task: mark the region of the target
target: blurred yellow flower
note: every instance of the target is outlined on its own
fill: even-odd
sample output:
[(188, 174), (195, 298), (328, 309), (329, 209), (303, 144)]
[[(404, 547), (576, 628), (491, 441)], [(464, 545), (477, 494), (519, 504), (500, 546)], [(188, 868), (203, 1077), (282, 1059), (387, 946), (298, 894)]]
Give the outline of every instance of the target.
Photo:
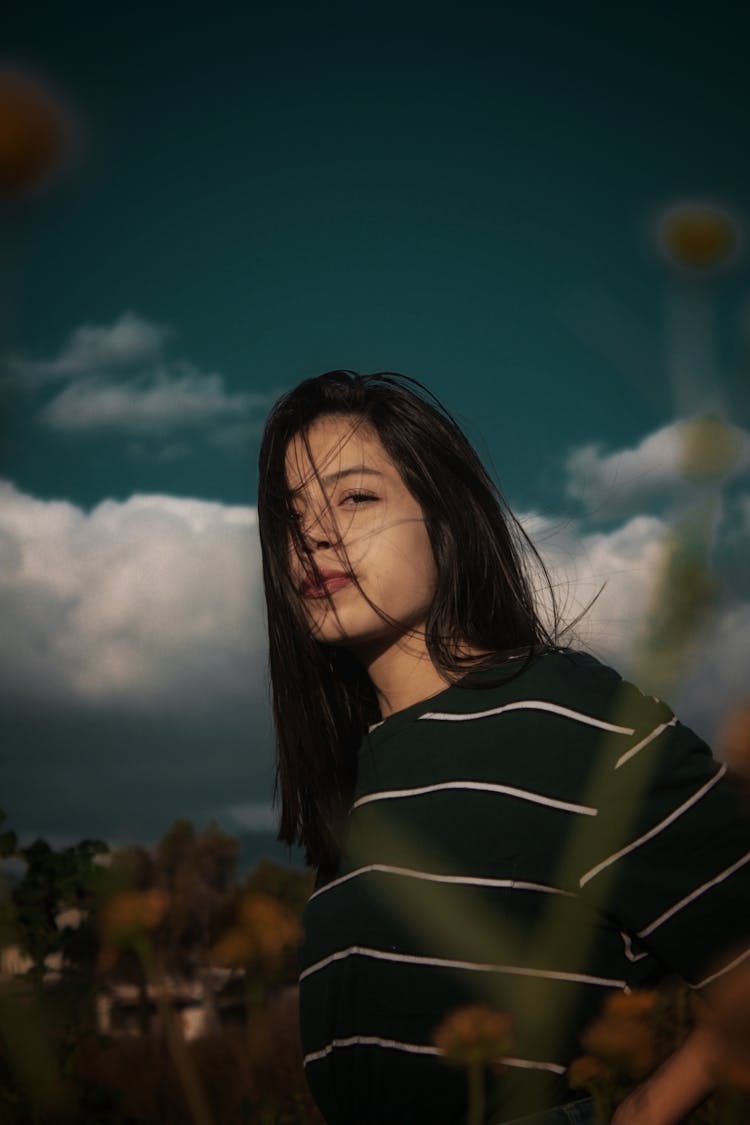
[(587, 1052), (619, 1067), (631, 1078), (638, 1079), (650, 1072), (656, 1064), (656, 1043), (655, 1030), (647, 1018), (654, 1010), (657, 998), (653, 992), (638, 992), (614, 994), (607, 998), (602, 1016), (591, 1024), (580, 1039)]
[(715, 415), (706, 415), (688, 420), (682, 423), (680, 431), (682, 440), (681, 457), (681, 471), (686, 478), (695, 482), (708, 481), (722, 478), (733, 468), (741, 453), (742, 443), (739, 431)]
[(265, 964), (280, 961), (287, 952), (299, 943), (302, 933), (298, 918), (291, 910), (272, 896), (261, 893), (256, 893), (241, 899), (235, 924), (222, 934), (211, 951), (210, 958), (214, 964), (228, 966), (241, 966), (259, 962)]
[(628, 993), (620, 992), (609, 995), (605, 1001), (604, 1010), (607, 1015), (619, 1018), (642, 1018), (652, 1013), (656, 1008), (658, 996), (655, 990), (636, 990)]
[(511, 1047), (511, 1016), (481, 1004), (473, 1004), (456, 1009), (442, 1021), (433, 1034), (433, 1041), (448, 1061), (462, 1066), (499, 1061), (502, 1054), (507, 1054)]
[(33, 72), (5, 64), (0, 70), (0, 194), (9, 198), (20, 199), (49, 181), (51, 176), (63, 164), (71, 143), (69, 112), (51, 90), (47, 89)]
[(101, 944), (98, 966), (100, 970), (107, 971), (114, 966), (119, 952), (132, 944), (145, 933), (157, 929), (164, 919), (169, 905), (169, 895), (158, 887), (146, 890), (125, 890), (117, 893), (103, 906), (98, 921)]
[(607, 1075), (607, 1068), (601, 1059), (591, 1055), (585, 1055), (576, 1059), (571, 1063), (567, 1073), (568, 1083), (570, 1089), (589, 1088), (599, 1080)]
[(678, 265), (693, 270), (709, 269), (730, 258), (736, 249), (739, 241), (737, 223), (727, 211), (715, 205), (703, 204), (683, 204), (670, 210), (662, 219), (660, 233), (661, 245), (667, 256)]
[(128, 940), (133, 930), (152, 930), (158, 927), (163, 920), (167, 910), (169, 900), (166, 892), (156, 888), (143, 891), (129, 890), (120, 892), (112, 897), (105, 905), (100, 916), (100, 930), (103, 936), (115, 941), (121, 938)]

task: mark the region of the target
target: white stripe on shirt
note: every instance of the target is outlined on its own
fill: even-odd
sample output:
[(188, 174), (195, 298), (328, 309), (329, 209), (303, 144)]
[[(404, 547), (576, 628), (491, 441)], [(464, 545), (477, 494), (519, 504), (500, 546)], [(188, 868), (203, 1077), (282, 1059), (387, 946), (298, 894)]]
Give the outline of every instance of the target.
[(726, 772), (726, 765), (722, 765), (714, 776), (686, 801), (651, 829), (626, 846), (602, 861), (582, 876), (579, 880), (579, 885), (582, 887), (604, 869), (623, 856), (636, 849), (662, 831), (702, 798), (720, 779)]
[(614, 768), (617, 769), (637, 754), (637, 753), (654, 740), (667, 728), (676, 726), (677, 720), (676, 715), (671, 721), (660, 724), (638, 743), (621, 755), (616, 762)]
[(440, 883), (513, 889), (532, 890), (552, 894), (558, 894), (575, 897), (575, 893), (543, 884), (513, 880), (474, 876), (443, 875), (384, 864), (370, 864), (354, 870), (332, 881), (315, 891), (310, 897), (310, 901), (320, 895), (356, 877), (372, 872), (390, 874)]
[[(416, 1044), (373, 1036), (352, 1036), (344, 1038), (336, 1038), (319, 1051), (311, 1052), (304, 1056), (303, 1065), (307, 1066), (311, 1062), (317, 1061), (330, 1055), (334, 1049), (355, 1046), (376, 1046), (389, 1049), (393, 1049), (408, 1053), (431, 1056), (440, 1056), (444, 1053), (435, 1046)], [(497, 1061), (505, 1065), (522, 1068), (547, 1070), (559, 1074), (565, 1073), (566, 1067), (555, 1063), (499, 1056)]]
[(529, 1060), (517, 1058), (501, 1057), (499, 1061), (504, 1065), (530, 1069), (538, 1069), (550, 1071), (557, 1074), (564, 1074), (568, 1068), (559, 1064), (534, 1060)]
[(745, 864), (750, 862), (750, 851), (745, 856), (729, 867), (725, 869), (717, 876), (701, 885), (691, 893), (680, 900), (653, 921), (646, 927), (638, 932), (638, 937), (646, 937), (654, 931), (662, 924), (690, 903), (715, 886), (725, 880)]
[(463, 780), (439, 783), (433, 785), (404, 789), (382, 791), (365, 795), (353, 803), (352, 810), (371, 802), (415, 796), (446, 790), (470, 790), (501, 793), (546, 806), (584, 815), (596, 816), (598, 810), (592, 807), (571, 803), (513, 787), (490, 783)]
[(748, 949), (722, 968), (698, 983), (691, 986), (696, 989), (702, 988), (734, 968), (750, 956), (750, 949)]
[(470, 713), (436, 712), (427, 712), (418, 716), (418, 720), (462, 722), (480, 719), (507, 712), (518, 710), (538, 710), (550, 712), (609, 732), (627, 735), (635, 734), (634, 728), (619, 726), (580, 712), (550, 702), (538, 700), (522, 700), (499, 706), (491, 709)]
[(442, 1053), (437, 1047), (403, 1042), (374, 1036), (353, 1036), (334, 1039), (322, 1049), (304, 1055), (303, 1066), (328, 1056), (337, 1048), (356, 1046), (376, 1046), (394, 1049), (410, 1053), (437, 1056)]
[(625, 981), (553, 970), (540, 970), (523, 967), (464, 961), (405, 954), (354, 945), (329, 955), (305, 969), (299, 975), (300, 981), (335, 962), (353, 956), (362, 956), (389, 962), (410, 964), (441, 968), (454, 968), (482, 972), (494, 972), (559, 980), (621, 988), (625, 985)]
[(625, 956), (632, 962), (636, 962), (650, 955), (646, 951), (637, 954), (633, 951), (631, 939), (627, 933), (620, 931), (620, 934), (623, 940)]

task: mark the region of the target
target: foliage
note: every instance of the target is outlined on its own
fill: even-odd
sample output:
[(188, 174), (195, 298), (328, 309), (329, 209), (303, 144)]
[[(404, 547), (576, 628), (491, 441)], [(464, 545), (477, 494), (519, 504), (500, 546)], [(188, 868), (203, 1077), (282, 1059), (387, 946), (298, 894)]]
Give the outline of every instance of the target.
[[(320, 1124), (304, 1080), (294, 989), (300, 912), (311, 888), (309, 878), (265, 860), (241, 882), (236, 881), (238, 842), (213, 823), (199, 833), (188, 820), (177, 821), (152, 851), (135, 845), (112, 854), (104, 843), (90, 840), (56, 851), (41, 839), (22, 849), (12, 831), (0, 832), (0, 858), (20, 860), (25, 872), (0, 898), (0, 950), (16, 946), (30, 967), (0, 980), (0, 1125), (183, 1125)], [(241, 985), (237, 995), (245, 1017), (243, 1022), (186, 1043), (170, 989), (213, 964), (211, 953), (239, 931), (245, 944), (230, 969)], [(109, 989), (125, 986), (136, 983), (141, 1000), (140, 1035), (110, 1037), (96, 1030), (96, 999)]]
[[(95, 860), (109, 851), (107, 845), (97, 840), (87, 840), (55, 852), (45, 840), (38, 839), (25, 848), (18, 847), (14, 832), (4, 832), (0, 838), (0, 856), (20, 859), (25, 865), (25, 875), (13, 888), (5, 900), (0, 935), (7, 946), (13, 938), (32, 961), (29, 973), (35, 985), (39, 986), (44, 978), (48, 959), (58, 954), (62, 962), (83, 970), (91, 967), (93, 959), (92, 926), (58, 925), (58, 916), (65, 910), (89, 911), (101, 892), (107, 873)], [(6, 818), (0, 813), (0, 824)]]
[[(177, 976), (192, 976), (198, 967), (206, 962), (209, 950), (217, 938), (235, 874), (239, 846), (237, 840), (212, 823), (201, 833), (196, 832), (191, 822), (183, 819), (175, 822), (151, 853), (139, 845), (123, 849), (115, 855), (111, 869), (111, 890), (115, 901), (108, 910), (126, 916), (131, 911), (133, 924), (144, 923), (150, 907), (157, 915), (148, 926), (151, 953), (162, 971)], [(141, 952), (133, 934), (133, 940), (110, 940), (103, 968), (119, 979), (142, 982)]]

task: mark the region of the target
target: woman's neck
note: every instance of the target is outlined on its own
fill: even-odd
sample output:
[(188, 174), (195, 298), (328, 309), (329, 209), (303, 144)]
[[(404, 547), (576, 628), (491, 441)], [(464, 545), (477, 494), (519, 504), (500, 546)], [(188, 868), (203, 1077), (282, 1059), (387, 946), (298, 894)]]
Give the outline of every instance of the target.
[[(365, 668), (376, 690), (382, 719), (442, 692), (453, 681), (433, 664), (422, 635), (401, 638), (388, 648), (369, 653), (361, 652), (357, 654)], [(479, 655), (480, 651), (469, 648), (461, 648), (460, 656)]]
[(450, 681), (436, 669), (428, 655), (419, 661), (404, 659), (389, 660), (385, 665), (378, 661), (368, 667), (368, 672), (376, 690), (383, 718), (439, 693), (449, 685)]

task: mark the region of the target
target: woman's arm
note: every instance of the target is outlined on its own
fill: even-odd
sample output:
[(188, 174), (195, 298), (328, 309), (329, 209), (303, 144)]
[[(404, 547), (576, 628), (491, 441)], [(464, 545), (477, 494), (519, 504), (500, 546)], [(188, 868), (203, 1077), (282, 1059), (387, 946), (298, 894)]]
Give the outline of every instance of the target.
[(716, 1083), (716, 1065), (719, 1055), (719, 1046), (716, 1034), (708, 1027), (700, 1024), (680, 1047), (647, 1079), (632, 1092), (618, 1108), (612, 1120), (612, 1125), (675, 1125), (712, 1092)]

